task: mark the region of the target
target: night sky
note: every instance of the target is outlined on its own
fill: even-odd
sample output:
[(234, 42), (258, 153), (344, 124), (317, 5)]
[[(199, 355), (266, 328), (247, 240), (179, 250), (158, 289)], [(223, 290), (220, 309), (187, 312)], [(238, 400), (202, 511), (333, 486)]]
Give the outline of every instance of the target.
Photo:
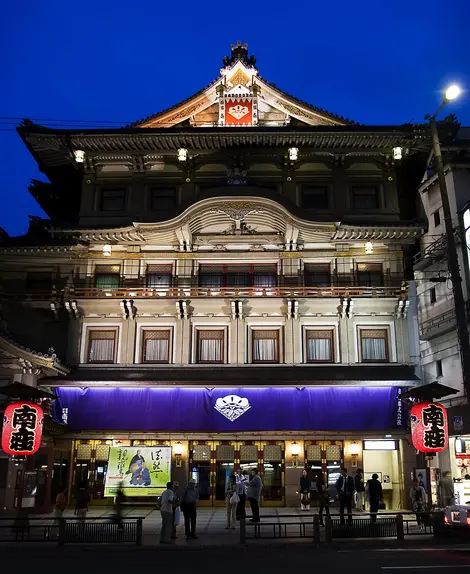
[[(464, 125), (470, 125), (470, 2), (466, 0), (356, 0), (281, 2), (189, 2), (185, 0), (156, 1), (86, 0), (75, 2), (60, 0), (17, 0), (3, 3), (0, 18), (0, 116), (15, 120), (0, 119), (1, 225), (12, 235), (25, 233), (29, 215), (44, 215), (27, 190), (31, 177), (44, 178), (14, 129), (22, 118), (57, 120), (84, 120), (89, 127), (92, 120), (109, 127), (132, 122), (170, 106), (198, 91), (218, 76), (222, 57), (230, 53), (230, 44), (240, 40), (248, 43), (261, 75), (292, 95), (333, 112), (366, 124), (396, 124), (421, 121), (426, 113), (433, 113), (439, 105), (443, 88), (450, 82), (458, 82), (468, 92), (447, 108)], [(56, 124), (71, 128), (70, 121)]]

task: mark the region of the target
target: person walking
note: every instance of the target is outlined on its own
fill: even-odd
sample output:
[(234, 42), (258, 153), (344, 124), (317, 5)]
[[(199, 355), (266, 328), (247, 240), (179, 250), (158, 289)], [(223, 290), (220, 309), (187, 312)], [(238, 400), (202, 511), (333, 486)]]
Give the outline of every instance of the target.
[(451, 472), (447, 471), (443, 473), (443, 477), (440, 484), (441, 488), (441, 506), (445, 507), (454, 505), (455, 501), (454, 483), (453, 481)]
[(123, 504), (125, 501), (125, 497), (123, 489), (123, 483), (121, 482), (118, 488), (118, 491), (115, 498), (114, 505), (114, 520), (117, 524), (120, 531), (123, 527), (122, 516)]
[(319, 517), (320, 525), (324, 526), (323, 515), (323, 509), (328, 517), (330, 515), (329, 504), (329, 494), (324, 478), (323, 473), (320, 471), (316, 476), (316, 486), (318, 494), (319, 500)]
[(365, 488), (362, 469), (357, 469), (354, 479), (355, 483), (356, 499), (356, 508), (359, 512), (363, 512), (365, 509)]
[(310, 497), (311, 481), (308, 477), (307, 469), (304, 469), (300, 478), (300, 488), (299, 492), (301, 499), (301, 511), (310, 511)]
[(57, 526), (60, 524), (60, 520), (63, 516), (66, 506), (66, 491), (65, 487), (61, 487), (56, 497), (54, 513), (55, 523)]
[(225, 495), (227, 515), (227, 522), (226, 529), (235, 529), (236, 515), (236, 510), (240, 499), (237, 490), (236, 478), (235, 474), (232, 474), (229, 479), (226, 489)]
[(340, 503), (340, 520), (341, 524), (345, 524), (344, 515), (345, 508), (347, 508), (348, 514), (348, 523), (352, 525), (352, 500), (355, 487), (353, 478), (349, 476), (347, 468), (342, 468), (342, 476), (337, 479), (336, 486)]
[(247, 497), (249, 501), (253, 517), (250, 521), (253, 522), (260, 522), (259, 509), (259, 505), (262, 487), (262, 482), (257, 469), (255, 467), (251, 472), (251, 477), (248, 484)]
[(197, 539), (196, 533), (197, 507), (199, 499), (199, 492), (194, 479), (190, 479), (181, 500), (181, 510), (184, 516), (185, 534), (187, 539)]
[(380, 504), (383, 499), (383, 492), (381, 483), (378, 479), (378, 474), (374, 473), (371, 478), (367, 482), (366, 489), (368, 496), (370, 506), (371, 520), (372, 522), (376, 522), (377, 518), (377, 514), (379, 509)]
[(174, 497), (173, 484), (172, 482), (168, 482), (164, 491), (161, 497), (161, 506), (160, 506), (162, 521), (160, 537), (160, 544), (171, 544), (171, 539), (173, 530), (174, 518)]
[(75, 513), (80, 520), (84, 521), (87, 515), (90, 498), (85, 484), (81, 483), (77, 496), (76, 504)]
[(237, 520), (240, 520), (241, 518), (245, 518), (246, 514), (245, 508), (246, 498), (246, 493), (248, 473), (240, 468), (236, 476), (237, 492), (239, 499), (236, 511)]
[(424, 528), (423, 512), (425, 512), (427, 503), (427, 494), (424, 488), (420, 484), (418, 479), (414, 479), (410, 491), (410, 498), (412, 505), (413, 510), (416, 514), (417, 523), (419, 528)]

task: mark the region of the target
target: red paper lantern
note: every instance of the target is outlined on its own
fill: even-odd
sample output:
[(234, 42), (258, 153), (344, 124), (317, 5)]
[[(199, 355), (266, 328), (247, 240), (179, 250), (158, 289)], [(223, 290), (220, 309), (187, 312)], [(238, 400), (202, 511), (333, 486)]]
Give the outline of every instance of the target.
[(26, 456), (35, 454), (39, 449), (41, 442), (44, 414), (42, 408), (36, 404), (26, 401), (22, 401), (9, 405), (6, 409), (4, 415), (2, 438), (2, 448), (7, 454), (18, 456)]
[(445, 450), (448, 446), (448, 425), (446, 409), (439, 403), (424, 402), (417, 404), (412, 407), (410, 416), (411, 420), (412, 441), (415, 448), (419, 451), (425, 453), (436, 453)]

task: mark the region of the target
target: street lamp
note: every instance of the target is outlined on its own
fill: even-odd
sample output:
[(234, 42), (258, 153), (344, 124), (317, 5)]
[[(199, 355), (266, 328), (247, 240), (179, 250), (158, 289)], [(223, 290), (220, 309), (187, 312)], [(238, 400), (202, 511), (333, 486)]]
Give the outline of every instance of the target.
[(449, 268), (452, 284), (456, 319), (462, 369), (463, 382), (467, 397), (470, 398), (470, 342), (467, 323), (465, 304), (462, 287), (462, 279), (460, 275), (459, 263), (454, 234), (454, 228), (448, 195), (438, 131), (436, 122), (436, 118), (445, 105), (459, 96), (461, 92), (460, 86), (452, 85), (446, 89), (442, 103), (434, 115), (425, 117), (430, 123), (434, 156), (442, 203), (446, 234)]

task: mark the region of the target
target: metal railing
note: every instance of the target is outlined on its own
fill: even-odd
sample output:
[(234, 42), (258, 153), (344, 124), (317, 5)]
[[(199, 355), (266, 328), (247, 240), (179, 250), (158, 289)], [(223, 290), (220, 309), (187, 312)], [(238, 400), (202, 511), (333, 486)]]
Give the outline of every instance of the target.
[(447, 238), (445, 234), (443, 234), (436, 240), (428, 245), (413, 257), (413, 261), (415, 269), (418, 270), (427, 266), (443, 258), (447, 252)]
[(260, 522), (251, 522), (248, 517), (240, 517), (240, 543), (245, 544), (248, 540), (287, 538), (310, 539), (315, 542), (331, 542), (338, 539), (392, 538), (398, 540), (404, 540), (406, 536), (439, 535), (445, 532), (444, 516), (443, 512), (430, 512), (411, 514), (406, 512), (394, 513), (381, 512), (376, 515), (367, 514), (350, 516), (337, 514), (323, 515), (325, 530), (320, 530), (320, 519), (318, 514), (302, 516), (296, 515), (260, 516)]
[(123, 518), (119, 524), (114, 519), (92, 518), (81, 519), (77, 518), (39, 518), (21, 517), (19, 518), (0, 518), (0, 542), (43, 542), (54, 543), (59, 545), (70, 544), (132, 544), (140, 546), (142, 542), (143, 524), (144, 517)]
[(420, 332), (422, 336), (426, 335), (431, 331), (443, 325), (446, 325), (452, 322), (456, 319), (455, 309), (450, 309), (444, 312), (421, 323), (420, 328)]

